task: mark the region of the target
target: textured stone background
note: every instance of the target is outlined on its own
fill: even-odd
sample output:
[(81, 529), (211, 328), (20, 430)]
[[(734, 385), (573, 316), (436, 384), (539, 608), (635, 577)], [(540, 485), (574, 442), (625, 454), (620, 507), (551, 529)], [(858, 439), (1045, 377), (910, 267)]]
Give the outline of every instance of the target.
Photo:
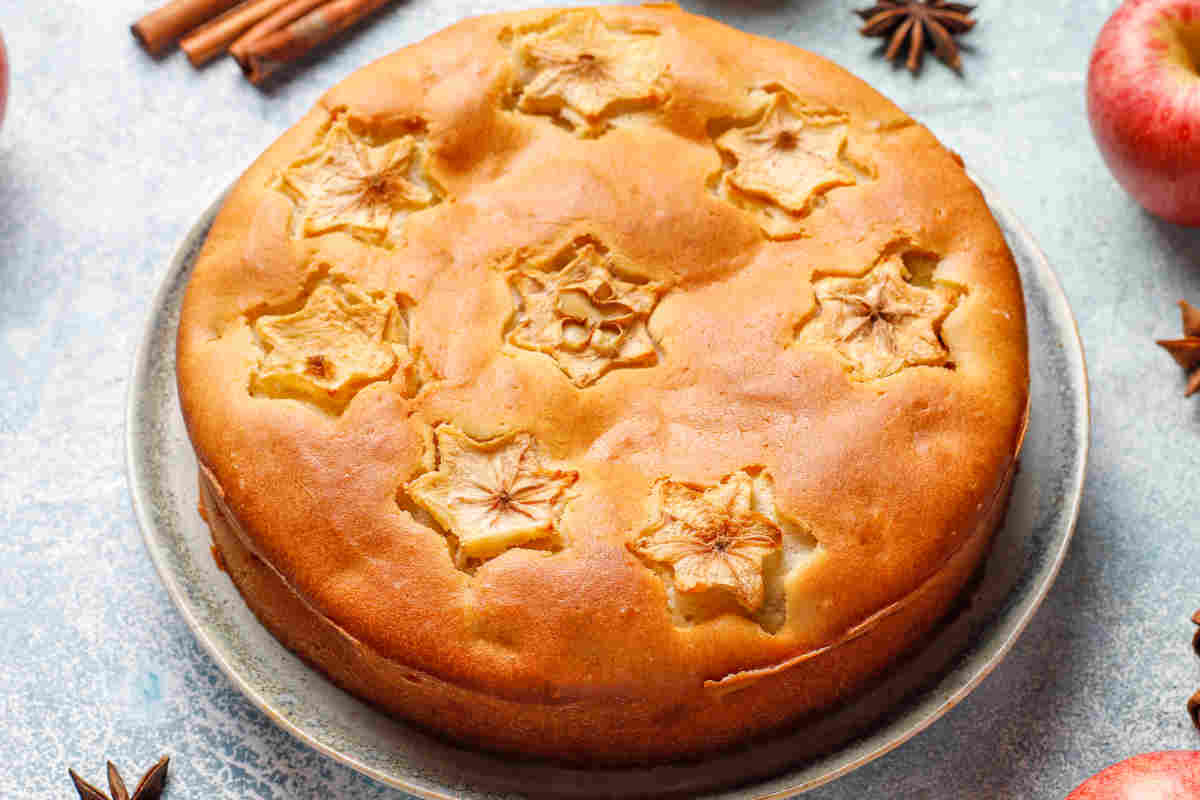
[[(230, 60), (194, 72), (178, 52), (157, 63), (136, 47), (126, 27), (153, 4), (148, 0), (0, 0), (0, 26), (13, 60), (12, 97), (0, 138), (0, 705), (0, 797), (71, 797), (66, 768), (101, 780), (105, 757), (115, 758), (131, 778), (165, 751), (174, 756), (169, 798), (404, 798), (291, 740), (238, 694), (195, 642), (158, 581), (133, 520), (123, 466), (122, 430), (127, 377), (151, 297), (177, 241), (212, 198), (331, 84), (360, 65), (468, 14), (516, 6), (499, 0), (408, 0), (264, 93), (246, 85)], [(1093, 406), (1093, 451), (1082, 516), (1068, 559), (1052, 593), (1007, 660), (958, 709), (891, 754), (809, 795), (814, 798), (1057, 798), (1103, 765), (1140, 751), (1200, 747), (1182, 704), (1200, 682), (1200, 664), (1190, 655), (1188, 615), (1200, 604), (1200, 399), (1182, 400), (1183, 375), (1151, 339), (1179, 333), (1175, 300), (1184, 295), (1200, 303), (1200, 234), (1161, 223), (1143, 213), (1111, 180), (1090, 140), (1082, 87), (1091, 43), (1117, 0), (983, 0), (961, 79), (931, 60), (919, 81), (879, 60), (873, 43), (857, 37), (852, 0), (682, 0), (687, 8), (818, 51), (864, 77), (923, 122), (1003, 195), (1045, 248), (1076, 311), (1089, 359)]]

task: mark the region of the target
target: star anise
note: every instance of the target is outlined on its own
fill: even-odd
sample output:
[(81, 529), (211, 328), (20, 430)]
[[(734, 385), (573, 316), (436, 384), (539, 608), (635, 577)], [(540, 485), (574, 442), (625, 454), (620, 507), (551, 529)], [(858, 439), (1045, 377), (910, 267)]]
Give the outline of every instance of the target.
[(1157, 343), (1169, 352), (1176, 361), (1190, 373), (1184, 396), (1190, 396), (1200, 390), (1200, 310), (1184, 300), (1179, 300), (1183, 327), (1183, 338), (1168, 340), (1158, 340)]
[(136, 786), (132, 794), (128, 790), (117, 769), (111, 761), (107, 762), (107, 775), (111, 798), (82, 778), (72, 769), (68, 771), (81, 800), (158, 800), (162, 793), (167, 779), (168, 757), (164, 756), (146, 772)]
[(953, 37), (971, 30), (976, 21), (969, 17), (975, 6), (942, 0), (880, 0), (875, 6), (855, 12), (866, 22), (859, 32), (866, 36), (891, 37), (884, 57), (891, 61), (897, 57), (906, 40), (909, 44), (906, 66), (914, 74), (920, 66), (924, 48), (931, 46), (937, 57), (956, 71), (961, 71), (960, 48)]
[(1200, 656), (1200, 609), (1193, 613), (1191, 619), (1192, 623), (1197, 626), (1197, 630), (1194, 633), (1192, 643), (1193, 649), (1198, 656)]
[[(1189, 699), (1187, 703), (1187, 709), (1196, 728), (1200, 729), (1200, 690), (1197, 690)], [(1200, 610), (1196, 610), (1190, 620), (1198, 627), (1193, 636), (1192, 645), (1195, 653), (1200, 657)]]

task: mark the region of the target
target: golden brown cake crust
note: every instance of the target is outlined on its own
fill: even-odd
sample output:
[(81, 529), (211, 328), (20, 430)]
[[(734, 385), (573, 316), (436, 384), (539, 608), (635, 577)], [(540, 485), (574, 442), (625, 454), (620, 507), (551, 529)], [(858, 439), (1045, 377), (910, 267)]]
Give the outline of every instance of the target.
[[(178, 343), (178, 391), (193, 445), (239, 545), (262, 560), (265, 578), (237, 582), (257, 612), (282, 590), (311, 615), (276, 614), (271, 629), (345, 685), (393, 710), (482, 744), (534, 754), (607, 761), (668, 757), (710, 749), (827, 705), (877, 672), (939, 618), (978, 562), (1002, 511), (1026, 416), (1028, 373), (1021, 285), (1003, 237), (961, 165), (929, 132), (853, 76), (817, 56), (665, 6), (499, 15), (468, 20), (351, 75), (256, 161), (231, 192), (200, 255), (185, 298)], [(688, 561), (669, 532), (700, 513), (742, 526), (741, 555)], [(509, 469), (503, 502), (467, 507), (456, 469)], [(778, 133), (790, 124), (809, 159), (783, 189), (771, 184), (797, 147)], [(391, 170), (386, 215), (352, 170)], [(889, 293), (893, 309), (851, 314), (871, 291)], [(324, 624), (342, 649), (303, 645)], [(563, 60), (562, 48), (581, 40), (597, 55)], [(426, 675), (420, 692), (398, 676)], [(345, 659), (371, 659), (372, 668), (347, 668)], [(336, 187), (321, 176), (349, 169)], [(508, 538), (487, 537), (483, 520)]]

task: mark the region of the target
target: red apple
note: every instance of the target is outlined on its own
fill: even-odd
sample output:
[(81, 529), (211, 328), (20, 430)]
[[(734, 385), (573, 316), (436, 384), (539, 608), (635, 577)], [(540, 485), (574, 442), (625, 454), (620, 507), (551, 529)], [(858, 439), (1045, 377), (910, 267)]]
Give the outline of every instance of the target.
[(1138, 755), (1112, 765), (1088, 779), (1067, 796), (1066, 800), (1197, 800), (1200, 796), (1200, 751), (1161, 751)]
[(1200, 12), (1200, 0), (1127, 0), (1103, 26), (1092, 53), (1087, 80), (1087, 107), (1093, 134), (1106, 163), (1120, 184), (1147, 210), (1172, 222), (1200, 226)]

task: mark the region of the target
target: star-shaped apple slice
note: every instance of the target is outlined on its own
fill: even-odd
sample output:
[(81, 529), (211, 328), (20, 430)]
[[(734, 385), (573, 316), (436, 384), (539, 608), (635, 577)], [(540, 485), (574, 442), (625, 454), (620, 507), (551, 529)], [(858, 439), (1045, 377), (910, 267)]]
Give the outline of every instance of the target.
[(945, 366), (950, 362), (949, 351), (939, 336), (941, 324), (956, 305), (957, 294), (944, 286), (927, 289), (914, 285), (899, 253), (885, 258), (863, 277), (824, 277), (813, 282), (818, 312), (801, 328), (800, 341), (810, 344), (831, 346), (841, 358), (852, 378), (859, 380), (873, 380), (894, 374), (907, 367), (920, 365)]
[[(513, 326), (507, 335), (508, 342), (519, 348), (545, 353), (553, 359), (575, 386), (582, 388), (594, 383), (610, 370), (626, 367), (648, 366), (657, 362), (657, 353), (647, 328), (647, 322), (664, 287), (657, 282), (628, 280), (617, 276), (613, 257), (588, 241), (563, 253), (548, 262), (526, 263), (509, 275), (509, 282), (522, 300)], [(563, 257), (570, 258), (562, 267), (554, 267)]]
[(559, 541), (559, 520), (568, 499), (568, 490), (578, 478), (578, 472), (547, 467), (530, 434), (520, 433), (483, 441), (474, 440), (450, 424), (441, 424), (433, 431), (438, 462), (436, 469), (421, 475), (407, 485), (406, 490), (411, 498), (458, 540), (457, 559), (461, 565), (493, 558), (509, 549), (542, 540)]
[(426, 208), (441, 200), (423, 173), (424, 151), (414, 135), (406, 135), (378, 144), (355, 131), (345, 115), (340, 115), (314, 149), (283, 171), (280, 180), (283, 191), (292, 198), (296, 208), (295, 228), (299, 235), (312, 236), (342, 230), (369, 243), (378, 244), (390, 239), (394, 222), (410, 213)]
[(716, 185), (718, 195), (740, 207), (758, 211), (765, 231), (773, 238), (787, 238), (798, 234), (801, 220), (809, 215), (826, 194), (837, 188), (856, 185), (872, 169), (847, 155), (849, 136), (848, 115), (833, 109), (806, 107), (786, 92), (778, 91), (771, 94), (760, 117), (750, 125), (732, 127), (716, 138), (715, 145), (728, 162)]
[(666, 96), (663, 86), (665, 64), (654, 33), (620, 29), (610, 25), (594, 10), (566, 12), (546, 29), (532, 31), (518, 39), (515, 54), (520, 72), (518, 109), (528, 113), (558, 115), (581, 135), (595, 135), (605, 130), (610, 112), (647, 109), (661, 103)]
[(778, 525), (767, 517), (752, 510), (753, 479), (744, 472), (737, 472), (724, 479), (719, 485), (706, 489), (662, 478), (655, 482), (651, 495), (652, 521), (629, 546), (639, 557), (670, 567), (676, 591), (692, 593), (714, 590), (730, 594), (748, 612), (754, 613), (762, 607), (764, 596), (764, 561), (782, 550), (782, 532)]
[(254, 321), (253, 328), (265, 351), (251, 375), (251, 389), (254, 394), (305, 399), (330, 412), (339, 413), (356, 393), (369, 383), (386, 379), (392, 374), (400, 357), (408, 358), (403, 320), (395, 303), (369, 294), (352, 284), (337, 285), (321, 284), (316, 287), (299, 310), (285, 315), (264, 315)]

